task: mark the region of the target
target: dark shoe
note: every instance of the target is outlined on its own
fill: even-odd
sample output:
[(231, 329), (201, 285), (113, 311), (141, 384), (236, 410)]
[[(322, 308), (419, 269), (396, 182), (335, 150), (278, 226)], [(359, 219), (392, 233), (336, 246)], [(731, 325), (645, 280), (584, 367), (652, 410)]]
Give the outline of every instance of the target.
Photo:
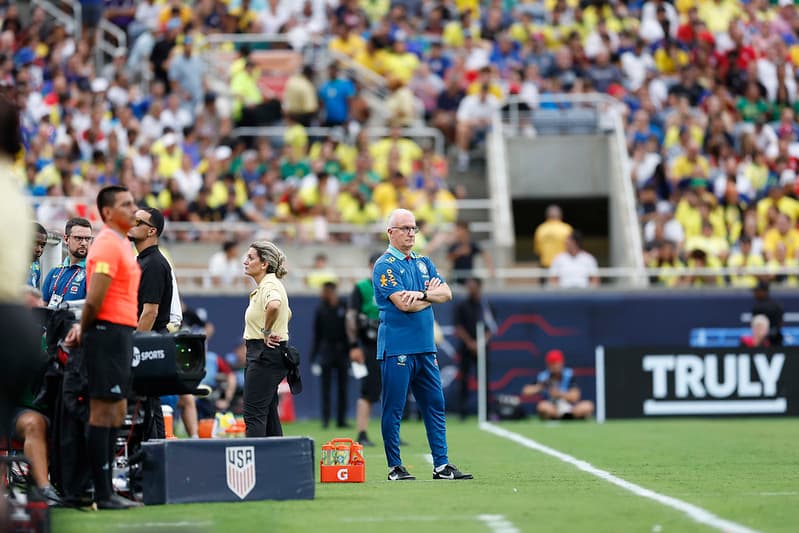
[(401, 438), (399, 440), (399, 445), (402, 446), (409, 446), (409, 443)]
[(460, 480), (474, 479), (473, 478), (472, 474), (460, 472), (455, 465), (451, 464), (447, 464), (440, 472), (434, 469), (433, 475), (433, 479)]
[(106, 500), (98, 501), (97, 504), (98, 509), (115, 510), (121, 510), (142, 507), (141, 503), (133, 501), (116, 494), (112, 494), (110, 498)]
[(63, 505), (63, 501), (52, 486), (49, 486), (44, 488), (40, 489), (40, 493), (47, 503), (49, 507), (59, 507)]
[(365, 447), (374, 447), (375, 443), (369, 439), (366, 433), (364, 432), (360, 432), (356, 440), (360, 444)]
[(394, 481), (395, 480), (416, 480), (415, 476), (411, 475), (404, 466), (400, 465), (392, 468), (388, 475), (388, 480)]

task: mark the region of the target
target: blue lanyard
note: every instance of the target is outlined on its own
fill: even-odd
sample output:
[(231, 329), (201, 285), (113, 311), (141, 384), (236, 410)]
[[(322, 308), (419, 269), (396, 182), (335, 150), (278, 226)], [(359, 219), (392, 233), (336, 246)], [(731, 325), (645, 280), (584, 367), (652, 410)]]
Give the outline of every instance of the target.
[[(74, 279), (81, 270), (80, 266), (74, 271), (72, 275), (63, 287), (63, 291), (60, 296), (64, 297), (68, 289)], [(62, 267), (53, 283), (53, 292), (56, 292), (58, 283), (66, 267)]]

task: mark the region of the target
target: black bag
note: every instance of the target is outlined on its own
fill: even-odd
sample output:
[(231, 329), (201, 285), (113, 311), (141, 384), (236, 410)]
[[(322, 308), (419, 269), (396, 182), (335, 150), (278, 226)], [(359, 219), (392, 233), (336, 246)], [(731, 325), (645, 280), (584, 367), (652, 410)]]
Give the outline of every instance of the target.
[(294, 396), (302, 392), (302, 382), (300, 372), (300, 352), (293, 346), (287, 346), (282, 350), (283, 362), (288, 370), (287, 379), (291, 392)]

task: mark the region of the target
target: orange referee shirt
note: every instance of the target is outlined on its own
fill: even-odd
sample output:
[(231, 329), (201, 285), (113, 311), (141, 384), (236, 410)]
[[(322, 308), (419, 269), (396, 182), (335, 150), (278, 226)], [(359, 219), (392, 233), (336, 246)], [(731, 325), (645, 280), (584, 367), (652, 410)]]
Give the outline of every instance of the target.
[(141, 275), (141, 271), (136, 259), (129, 241), (114, 231), (106, 227), (101, 230), (90, 247), (86, 262), (87, 292), (91, 289), (91, 278), (95, 272), (108, 275), (112, 280), (96, 319), (122, 325), (136, 327), (138, 323), (138, 289)]

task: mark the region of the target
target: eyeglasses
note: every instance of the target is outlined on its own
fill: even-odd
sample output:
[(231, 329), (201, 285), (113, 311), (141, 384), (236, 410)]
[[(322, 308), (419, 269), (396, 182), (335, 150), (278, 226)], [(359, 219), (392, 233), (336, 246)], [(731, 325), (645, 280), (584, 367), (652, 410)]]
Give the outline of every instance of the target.
[(389, 229), (394, 229), (402, 231), (407, 234), (409, 235), (413, 232), (414, 233), (418, 233), (419, 231), (419, 227), (415, 226), (402, 226), (400, 227), (392, 227)]
[(72, 235), (68, 237), (79, 242), (84, 242), (88, 243), (92, 241), (94, 237), (90, 236), (78, 236)]
[(157, 229), (155, 227), (155, 226), (141, 219), (137, 218), (134, 225), (137, 227), (141, 225), (145, 225), (151, 228)]

